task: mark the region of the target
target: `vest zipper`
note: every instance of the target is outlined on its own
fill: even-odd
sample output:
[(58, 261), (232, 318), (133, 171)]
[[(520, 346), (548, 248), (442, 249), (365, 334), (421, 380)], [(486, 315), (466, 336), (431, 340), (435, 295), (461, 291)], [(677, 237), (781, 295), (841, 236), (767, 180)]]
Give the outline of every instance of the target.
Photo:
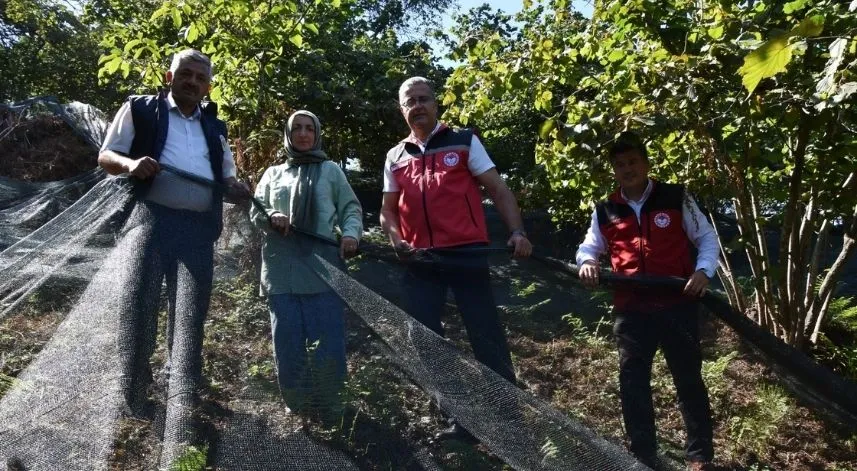
[[(643, 244), (643, 233), (642, 222), (644, 214), (648, 214), (643, 212), (644, 208), (643, 206), (640, 213), (640, 217), (638, 221), (639, 241), (640, 262), (641, 266), (641, 272), (646, 274), (645, 265), (645, 260)], [(648, 227), (648, 218), (646, 215), (646, 222)]]
[[(430, 248), (434, 248), (433, 237), (433, 233), (431, 227), (427, 206), (426, 191), (428, 184), (428, 179), (426, 173), (426, 157), (425, 150), (423, 150), (421, 159), (423, 168), (422, 170), (423, 182), (422, 200), (423, 204), (424, 214), (429, 236)], [(427, 141), (425, 149), (427, 149), (428, 142)]]

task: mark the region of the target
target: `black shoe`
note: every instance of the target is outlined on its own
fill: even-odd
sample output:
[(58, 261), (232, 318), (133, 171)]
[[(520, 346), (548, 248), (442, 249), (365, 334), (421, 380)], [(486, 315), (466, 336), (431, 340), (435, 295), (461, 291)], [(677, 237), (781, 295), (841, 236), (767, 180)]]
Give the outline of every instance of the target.
[(477, 443), (480, 441), (459, 424), (457, 422), (453, 422), (449, 427), (437, 433), (434, 437), (436, 441), (455, 440), (467, 443)]
[(7, 458), (6, 467), (7, 471), (27, 471), (23, 464), (19, 459), (14, 457)]

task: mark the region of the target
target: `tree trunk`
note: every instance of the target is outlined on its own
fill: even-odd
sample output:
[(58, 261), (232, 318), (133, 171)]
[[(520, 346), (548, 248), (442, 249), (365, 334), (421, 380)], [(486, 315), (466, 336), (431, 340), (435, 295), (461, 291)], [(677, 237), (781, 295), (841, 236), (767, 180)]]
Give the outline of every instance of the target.
[(813, 317), (812, 304), (814, 293), (816, 292), (817, 280), (819, 273), (821, 261), (826, 247), (829, 241), (829, 235), (832, 225), (827, 218), (822, 223), (809, 264), (809, 268), (807, 273), (804, 297), (804, 304), (807, 308), (808, 315), (802, 328), (806, 331), (812, 326), (815, 321)]
[(769, 268), (769, 256), (763, 229), (760, 224), (758, 208), (752, 189), (748, 187), (741, 165), (726, 154), (720, 137), (716, 128), (699, 126), (696, 130), (697, 136), (709, 149), (718, 164), (724, 168), (735, 186), (735, 193), (732, 199), (739, 231), (744, 242), (743, 247), (752, 271), (758, 317), (757, 322), (770, 331), (779, 332), (780, 320), (776, 318), (776, 304), (772, 295), (774, 285)]
[(803, 214), (800, 207), (800, 199), (803, 181), (806, 152), (809, 139), (809, 115), (801, 110), (797, 141), (792, 152), (794, 167), (790, 177), (788, 198), (786, 202), (781, 231), (778, 257), (780, 269), (777, 275), (779, 298), (778, 306), (785, 332), (785, 341), (792, 345), (798, 342), (797, 328), (799, 311), (794, 301), (797, 296), (797, 288), (795, 282), (801, 256), (799, 248), (799, 223)]
[(741, 288), (737, 283), (735, 279), (733, 270), (723, 243), (723, 240), (721, 236), (714, 217), (709, 214), (712, 223), (712, 227), (716, 235), (720, 252), (720, 257), (718, 261), (718, 266), (717, 273), (725, 290), (731, 306), (739, 312), (744, 313), (746, 308), (746, 299)]
[(838, 281), (842, 272), (857, 246), (857, 211), (857, 207), (856, 205), (843, 237), (843, 246), (837, 258), (828, 271), (819, 289), (819, 292), (813, 301), (812, 308), (812, 317), (814, 320), (814, 327), (810, 339), (813, 343), (817, 342), (818, 335), (824, 324), (827, 311)]

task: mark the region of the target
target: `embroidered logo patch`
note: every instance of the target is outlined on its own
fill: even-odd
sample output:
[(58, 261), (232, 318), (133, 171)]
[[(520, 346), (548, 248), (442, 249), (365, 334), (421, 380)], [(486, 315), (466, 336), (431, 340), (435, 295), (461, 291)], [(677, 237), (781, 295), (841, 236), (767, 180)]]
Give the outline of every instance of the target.
[(448, 167), (453, 167), (458, 164), (460, 159), (458, 154), (454, 152), (450, 152), (443, 156), (443, 160), (444, 164)]
[(654, 224), (660, 228), (665, 228), (669, 226), (671, 220), (668, 214), (661, 212), (654, 215)]

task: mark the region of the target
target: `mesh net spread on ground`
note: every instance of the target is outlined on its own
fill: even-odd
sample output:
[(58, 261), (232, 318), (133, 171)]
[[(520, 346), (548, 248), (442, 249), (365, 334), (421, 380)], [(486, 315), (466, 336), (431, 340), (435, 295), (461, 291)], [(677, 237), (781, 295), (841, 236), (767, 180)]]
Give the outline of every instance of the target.
[(324, 268), (315, 272), (328, 275), (324, 279), (396, 354), (395, 361), (424, 390), (436, 399), (442, 408), (505, 461), (517, 469), (575, 470), (623, 470), (646, 469), (623, 450), (601, 438), (584, 426), (561, 413), (545, 402), (518, 388), (485, 366), (463, 355), (452, 344), (317, 255), (313, 262)]

